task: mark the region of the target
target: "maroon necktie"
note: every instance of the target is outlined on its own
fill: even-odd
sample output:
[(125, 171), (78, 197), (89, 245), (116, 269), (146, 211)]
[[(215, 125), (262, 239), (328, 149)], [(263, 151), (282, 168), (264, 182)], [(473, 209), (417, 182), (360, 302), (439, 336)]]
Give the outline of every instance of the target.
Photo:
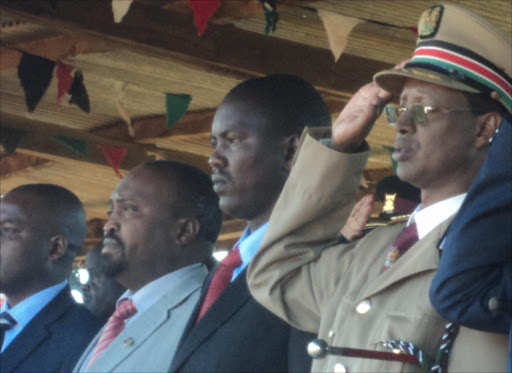
[(127, 298), (122, 300), (117, 308), (109, 319), (95, 347), (91, 358), (87, 366), (86, 371), (109, 345), (121, 332), (124, 328), (126, 319), (134, 315), (137, 311), (134, 303), (131, 299)]
[(388, 254), (384, 265), (383, 272), (390, 268), (407, 250), (419, 240), (416, 223), (412, 223), (403, 230), (398, 236), (394, 242)]
[(209, 287), (196, 322), (197, 323), (216, 300), (231, 281), (234, 270), (242, 264), (239, 248), (236, 246), (219, 265), (214, 275)]

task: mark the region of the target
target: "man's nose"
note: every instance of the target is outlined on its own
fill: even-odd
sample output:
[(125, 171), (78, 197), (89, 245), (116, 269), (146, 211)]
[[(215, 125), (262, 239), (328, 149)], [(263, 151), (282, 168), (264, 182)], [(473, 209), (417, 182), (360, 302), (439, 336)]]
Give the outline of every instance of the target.
[(223, 168), (227, 166), (227, 160), (226, 158), (218, 148), (213, 151), (213, 152), (209, 158), (208, 162), (211, 168), (214, 169), (219, 168)]

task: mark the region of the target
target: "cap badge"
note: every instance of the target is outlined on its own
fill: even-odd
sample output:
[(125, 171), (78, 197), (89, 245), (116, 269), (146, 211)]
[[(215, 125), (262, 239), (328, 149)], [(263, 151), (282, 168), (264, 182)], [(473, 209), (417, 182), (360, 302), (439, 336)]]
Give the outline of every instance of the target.
[(419, 21), (418, 28), (418, 35), (421, 39), (425, 38), (429, 38), (435, 36), (438, 30), (441, 20), (444, 8), (442, 5), (435, 5), (426, 10), (422, 15)]

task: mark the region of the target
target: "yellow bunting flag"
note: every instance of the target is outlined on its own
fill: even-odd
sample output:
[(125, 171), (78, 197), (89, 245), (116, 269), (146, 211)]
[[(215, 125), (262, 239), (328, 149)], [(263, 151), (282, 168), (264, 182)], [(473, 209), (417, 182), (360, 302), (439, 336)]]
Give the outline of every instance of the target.
[(112, 0), (112, 9), (115, 23), (120, 23), (124, 17), (127, 13), (133, 1), (134, 0)]
[(318, 10), (318, 14), (324, 24), (330, 48), (337, 62), (346, 46), (348, 37), (350, 33), (355, 26), (363, 21), (363, 20), (356, 18), (345, 16), (341, 14), (331, 12), (323, 10)]

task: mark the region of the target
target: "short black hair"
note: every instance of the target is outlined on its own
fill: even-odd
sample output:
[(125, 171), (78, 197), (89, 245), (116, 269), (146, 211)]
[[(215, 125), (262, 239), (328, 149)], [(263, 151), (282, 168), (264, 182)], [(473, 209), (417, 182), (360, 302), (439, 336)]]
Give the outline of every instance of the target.
[(245, 100), (261, 107), (264, 112), (271, 120), (268, 130), (272, 135), (282, 138), (295, 134), (301, 134), (305, 126), (312, 127), (331, 126), (332, 120), (328, 107), (318, 91), (306, 80), (298, 76), (287, 74), (271, 74), (263, 77), (252, 78), (242, 82), (233, 88), (225, 97), (223, 101), (236, 100)]
[(173, 184), (175, 187), (173, 193), (175, 196), (171, 202), (176, 202), (183, 206), (198, 220), (200, 227), (199, 231), (196, 237), (212, 243), (216, 242), (222, 226), (222, 212), (219, 206), (219, 196), (214, 192), (211, 177), (197, 168), (189, 165), (173, 161), (160, 160), (145, 163), (144, 167)]
[(7, 193), (9, 194), (27, 194), (37, 198), (37, 203), (43, 210), (48, 211), (48, 222), (55, 225), (53, 228), (56, 232), (65, 236), (67, 240), (69, 249), (76, 255), (80, 250), (86, 235), (86, 228), (87, 222), (83, 204), (77, 196), (66, 188), (52, 184), (27, 184), (16, 187)]
[(472, 114), (476, 116), (482, 115), (489, 112), (496, 112), (503, 117), (506, 115), (507, 111), (498, 101), (494, 100), (486, 95), (480, 93), (476, 93), (462, 92), (466, 99), (471, 109)]

